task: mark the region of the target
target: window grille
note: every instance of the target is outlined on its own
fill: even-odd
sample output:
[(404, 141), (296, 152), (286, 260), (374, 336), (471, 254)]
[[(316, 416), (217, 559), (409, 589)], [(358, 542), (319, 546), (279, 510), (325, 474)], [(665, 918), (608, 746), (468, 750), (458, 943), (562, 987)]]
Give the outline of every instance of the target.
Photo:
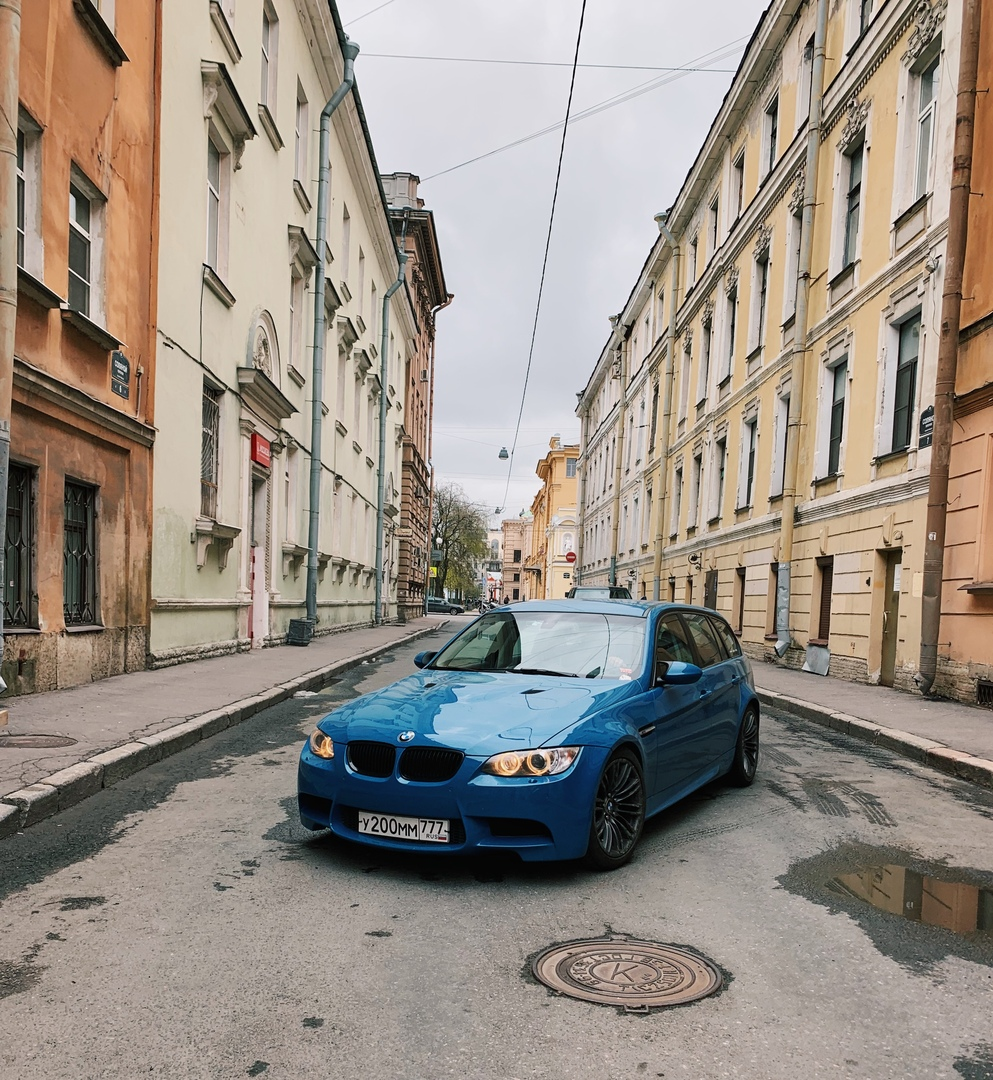
[(218, 454), (220, 406), (221, 391), (204, 384), (202, 402), (201, 484), (201, 515), (207, 518), (216, 519), (217, 511)]
[(9, 467), (6, 519), (6, 532), (4, 553), (6, 578), (3, 613), (6, 625), (12, 627), (26, 627), (31, 625), (33, 583), (32, 574), (33, 520), (32, 472), (29, 468), (11, 463)]
[(91, 625), (97, 623), (96, 614), (95, 488), (67, 481), (65, 485), (64, 560), (64, 617), (66, 625)]

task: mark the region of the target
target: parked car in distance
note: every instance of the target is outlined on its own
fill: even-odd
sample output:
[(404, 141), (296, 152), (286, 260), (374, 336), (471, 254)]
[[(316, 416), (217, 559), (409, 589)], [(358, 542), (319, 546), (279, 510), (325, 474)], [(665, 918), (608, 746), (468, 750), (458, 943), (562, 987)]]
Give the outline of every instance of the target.
[(632, 600), (631, 592), (627, 587), (617, 586), (578, 586), (569, 590), (566, 594), (566, 599), (600, 600), (607, 599), (621, 599)]
[(443, 597), (431, 596), (427, 596), (427, 611), (430, 613), (443, 613), (455, 615), (464, 613), (464, 607), (456, 602), (450, 601)]
[(646, 821), (719, 775), (744, 788), (754, 780), (759, 756), (759, 708), (750, 665), (728, 623), (716, 612), (667, 602), (527, 601), (479, 615), (437, 652), (420, 652), (413, 661), (420, 670), (387, 687), (345, 703), (322, 719), (300, 753), (297, 806), (303, 826), (382, 848), (423, 853), (513, 852), (527, 861), (585, 859), (596, 869), (615, 869), (630, 859)]

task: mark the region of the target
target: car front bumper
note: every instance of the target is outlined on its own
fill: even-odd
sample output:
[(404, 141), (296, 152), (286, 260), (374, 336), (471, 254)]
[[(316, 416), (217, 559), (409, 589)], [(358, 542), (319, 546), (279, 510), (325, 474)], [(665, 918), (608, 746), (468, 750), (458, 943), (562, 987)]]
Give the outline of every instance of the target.
[[(345, 747), (336, 743), (336, 757), (330, 761), (317, 757), (305, 744), (298, 768), (298, 800), (301, 822), (310, 829), (328, 828), (339, 837), (381, 848), (437, 854), (457, 854), (510, 851), (527, 861), (569, 860), (583, 857), (588, 846), (593, 800), (607, 751), (596, 747), (584, 747), (573, 766), (560, 776), (508, 780), (479, 772), (484, 759), (466, 757), (454, 778), (443, 783), (413, 782), (396, 775), (377, 779), (354, 772), (345, 762)], [(358, 833), (358, 811), (409, 817), (443, 819), (450, 821), (450, 842), (442, 843), (393, 839)]]

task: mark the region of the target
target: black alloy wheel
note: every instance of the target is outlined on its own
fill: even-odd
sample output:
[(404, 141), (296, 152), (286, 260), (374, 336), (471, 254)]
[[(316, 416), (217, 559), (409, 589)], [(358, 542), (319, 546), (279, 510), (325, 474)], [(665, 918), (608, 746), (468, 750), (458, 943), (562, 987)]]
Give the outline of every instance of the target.
[(756, 707), (750, 706), (742, 719), (736, 744), (733, 762), (728, 775), (731, 783), (740, 787), (746, 787), (752, 784), (756, 775), (759, 756), (759, 713)]
[(631, 857), (642, 831), (645, 815), (645, 788), (639, 761), (630, 749), (620, 749), (608, 761), (601, 775), (595, 797), (587, 857), (588, 863), (596, 869), (611, 870), (624, 865)]

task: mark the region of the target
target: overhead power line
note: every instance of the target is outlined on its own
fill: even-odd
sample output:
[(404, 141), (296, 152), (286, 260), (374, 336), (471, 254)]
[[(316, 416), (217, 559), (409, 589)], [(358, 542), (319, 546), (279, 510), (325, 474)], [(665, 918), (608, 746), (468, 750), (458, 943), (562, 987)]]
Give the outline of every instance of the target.
[[(384, 58), (404, 60), (500, 65), (555, 67), (572, 67), (569, 62), (486, 58), (374, 53), (367, 52), (362, 54), (364, 58)], [(733, 73), (734, 68), (614, 64), (588, 64), (577, 64), (578, 68), (588, 69), (669, 72), (700, 72)]]
[(538, 322), (546, 274), (556, 207), (576, 78), (587, 0), (582, 0), (581, 9), (565, 116), (561, 126), (562, 133), (544, 253), (528, 357), (522, 390), (520, 408), (509, 458), (507, 480), (502, 506), (506, 506), (513, 471), (514, 459), (525, 404), (530, 372), (532, 366)]
[(385, 0), (385, 2), (348, 21), (344, 26), (349, 26), (386, 7), (395, 2), (395, 0)]
[[(694, 68), (687, 67), (641, 84), (578, 112), (564, 123), (575, 123), (593, 116), (682, 78)], [(422, 178), (423, 183), (542, 137), (557, 130), (563, 126), (560, 121), (482, 154)], [(716, 63), (740, 51), (739, 45), (747, 39), (742, 37), (696, 59), (690, 63), (696, 65), (701, 61)]]

